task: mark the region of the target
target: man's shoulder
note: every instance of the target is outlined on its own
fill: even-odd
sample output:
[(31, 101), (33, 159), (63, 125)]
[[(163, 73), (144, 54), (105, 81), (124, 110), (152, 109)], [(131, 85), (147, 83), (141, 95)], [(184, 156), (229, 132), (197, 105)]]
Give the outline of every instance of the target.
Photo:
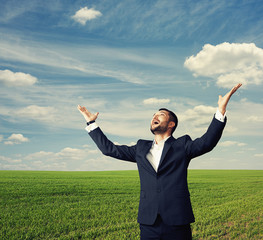
[(191, 137), (190, 136), (186, 134), (186, 135), (181, 136), (177, 138), (172, 138), (171, 140), (172, 144), (178, 145), (178, 144), (180, 145), (181, 144), (185, 145), (188, 141), (192, 141)]
[(150, 140), (140, 139), (137, 141), (137, 145), (140, 144), (138, 145), (145, 144), (150, 144), (151, 143), (152, 145), (153, 141), (154, 140)]
[[(186, 135), (181, 136), (177, 138), (176, 138), (172, 136), (166, 141), (169, 142), (184, 141), (191, 140), (191, 137), (190, 136), (186, 134)], [(152, 144), (153, 142), (153, 140), (151, 140), (139, 139), (137, 142), (137, 144)]]
[(192, 138), (187, 134), (186, 134), (184, 135), (183, 135), (177, 138), (172, 137), (173, 140), (176, 141), (182, 141), (187, 140)]

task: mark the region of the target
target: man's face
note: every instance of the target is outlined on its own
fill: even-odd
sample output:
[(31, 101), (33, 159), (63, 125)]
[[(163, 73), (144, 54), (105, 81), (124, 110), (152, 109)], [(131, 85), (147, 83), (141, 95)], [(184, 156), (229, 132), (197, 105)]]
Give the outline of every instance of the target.
[(154, 114), (152, 119), (151, 122), (151, 127), (150, 129), (153, 134), (160, 134), (164, 133), (168, 130), (169, 118), (169, 113), (167, 111), (161, 110)]

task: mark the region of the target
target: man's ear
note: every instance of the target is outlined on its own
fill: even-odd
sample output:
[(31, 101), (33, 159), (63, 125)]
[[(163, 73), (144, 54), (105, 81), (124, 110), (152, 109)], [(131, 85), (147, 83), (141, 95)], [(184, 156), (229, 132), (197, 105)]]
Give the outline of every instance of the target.
[(175, 126), (175, 122), (171, 121), (170, 121), (168, 125), (168, 127), (173, 128)]

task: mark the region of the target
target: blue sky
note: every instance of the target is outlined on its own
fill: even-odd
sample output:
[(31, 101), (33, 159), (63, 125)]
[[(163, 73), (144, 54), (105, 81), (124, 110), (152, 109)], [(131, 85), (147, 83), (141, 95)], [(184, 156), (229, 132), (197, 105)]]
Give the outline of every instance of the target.
[(0, 138), (0, 170), (65, 170), (78, 171), (136, 169), (136, 165), (104, 157), (96, 148), (85, 130), (85, 121), (76, 108), (78, 104), (85, 106), (92, 112), (100, 112), (97, 122), (111, 140), (121, 144), (134, 144), (139, 138), (154, 139), (149, 130), (151, 116), (161, 107), (167, 107), (174, 111), (180, 120), (174, 138), (188, 133), (193, 139), (202, 135), (206, 130), (216, 110), (218, 95), (224, 94), (239, 81), (244, 84), (233, 97), (228, 107), (228, 121), (221, 141), (212, 152), (193, 160), (190, 165), (190, 169), (263, 169), (263, 39), (263, 1), (208, 1), (134, 0), (113, 1), (100, 0), (96, 1), (28, 0), (0, 0)]

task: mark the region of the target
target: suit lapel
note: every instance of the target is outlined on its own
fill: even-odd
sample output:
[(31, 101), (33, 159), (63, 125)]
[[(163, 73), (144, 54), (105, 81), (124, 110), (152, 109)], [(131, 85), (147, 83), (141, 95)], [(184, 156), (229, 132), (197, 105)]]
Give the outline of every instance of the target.
[(159, 169), (166, 155), (171, 147), (174, 140), (175, 140), (172, 136), (165, 142), (164, 146), (160, 161), (158, 169)]
[(155, 169), (153, 168), (151, 164), (148, 160), (147, 158), (147, 154), (148, 154), (152, 146), (153, 141), (152, 143), (152, 141), (149, 141), (145, 142), (145, 143), (143, 147), (142, 153), (143, 157), (143, 166), (145, 166), (145, 169), (151, 173), (155, 175), (156, 173)]
[[(143, 161), (142, 163), (145, 169), (152, 174), (156, 175), (157, 174), (155, 170), (152, 166), (150, 162), (148, 161), (147, 157), (146, 157), (149, 152), (153, 142), (151, 141), (145, 141), (142, 147), (142, 151), (141, 152), (143, 156)], [(165, 143), (162, 154), (159, 165), (158, 169), (158, 171), (162, 163), (165, 158), (165, 157), (172, 145), (175, 139), (171, 136)]]

